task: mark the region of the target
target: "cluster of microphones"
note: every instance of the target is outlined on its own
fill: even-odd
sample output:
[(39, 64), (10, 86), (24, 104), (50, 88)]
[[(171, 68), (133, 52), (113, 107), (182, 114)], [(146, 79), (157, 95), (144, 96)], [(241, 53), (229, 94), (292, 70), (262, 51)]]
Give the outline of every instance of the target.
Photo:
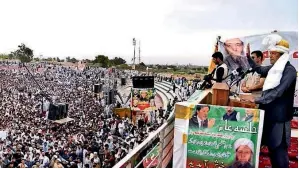
[[(241, 68), (240, 67), (232, 71), (231, 72), (229, 75), (222, 79), (225, 80), (226, 80), (226, 82), (229, 86), (230, 88), (234, 85), (238, 83), (243, 79), (244, 79), (246, 75), (255, 71), (254, 69), (250, 68), (249, 69), (245, 71)], [(213, 79), (213, 73), (210, 74), (206, 75), (205, 75), (203, 79), (203, 82), (200, 87), (199, 90), (202, 90), (211, 88), (213, 85), (211, 81), (216, 79)]]

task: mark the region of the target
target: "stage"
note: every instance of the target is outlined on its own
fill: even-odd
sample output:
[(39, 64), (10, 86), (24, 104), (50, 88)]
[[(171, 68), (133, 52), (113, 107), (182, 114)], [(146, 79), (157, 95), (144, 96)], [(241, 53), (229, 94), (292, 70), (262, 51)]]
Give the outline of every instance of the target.
[(54, 121), (54, 122), (59, 124), (63, 124), (74, 120), (75, 119), (71, 118), (68, 117), (63, 119), (57, 120)]

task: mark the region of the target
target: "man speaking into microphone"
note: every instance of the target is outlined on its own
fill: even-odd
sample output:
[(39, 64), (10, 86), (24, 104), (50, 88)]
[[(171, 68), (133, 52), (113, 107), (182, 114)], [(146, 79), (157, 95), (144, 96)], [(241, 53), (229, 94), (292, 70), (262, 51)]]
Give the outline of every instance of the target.
[(291, 130), (291, 121), (293, 117), (293, 106), (296, 81), (296, 69), (289, 63), (289, 43), (280, 36), (276, 34), (271, 34), (263, 40), (263, 44), (271, 46), (267, 49), (270, 51), (270, 66), (258, 66), (249, 56), (248, 59), (249, 63), (254, 70), (262, 76), (266, 76), (262, 91), (261, 97), (255, 98), (251, 98), (250, 101), (259, 104), (259, 108), (265, 110), (262, 144), (268, 146), (272, 168), (289, 168), (288, 148), (290, 144)]
[(212, 74), (205, 75), (203, 80), (205, 81), (200, 85), (200, 90), (202, 90), (206, 88), (210, 88), (216, 83), (222, 83), (225, 79), (226, 78), (228, 73), (228, 69), (227, 65), (223, 62), (223, 56), (221, 52), (215, 52), (212, 56), (212, 58), (213, 62), (217, 65), (215, 69), (210, 73)]

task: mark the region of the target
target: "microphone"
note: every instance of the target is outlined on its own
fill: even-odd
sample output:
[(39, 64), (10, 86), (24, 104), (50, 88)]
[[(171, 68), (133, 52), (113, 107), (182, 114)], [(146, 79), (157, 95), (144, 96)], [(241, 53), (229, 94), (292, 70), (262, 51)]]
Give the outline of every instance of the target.
[(223, 79), (224, 80), (228, 78), (229, 77), (231, 77), (231, 80), (235, 79), (235, 76), (237, 76), (242, 73), (242, 68), (240, 67), (236, 69), (231, 72), (231, 74), (230, 74)]
[(249, 69), (242, 73), (241, 75), (241, 79), (243, 79), (245, 76), (246, 75), (255, 71), (254, 69), (250, 68)]
[(239, 83), (240, 81), (244, 79), (246, 75), (250, 73), (256, 71), (254, 69), (250, 68), (244, 72), (242, 71), (241, 75), (239, 75), (239, 78), (233, 81), (230, 86), (232, 86)]

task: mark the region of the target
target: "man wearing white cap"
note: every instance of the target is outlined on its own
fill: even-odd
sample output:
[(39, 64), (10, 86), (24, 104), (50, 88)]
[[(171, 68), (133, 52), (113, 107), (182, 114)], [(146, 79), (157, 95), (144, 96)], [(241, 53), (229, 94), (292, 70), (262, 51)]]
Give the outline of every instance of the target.
[(234, 149), (236, 153), (235, 160), (231, 166), (229, 167), (236, 168), (253, 168), (252, 163), (253, 154), (254, 150), (254, 145), (252, 141), (246, 138), (241, 138), (237, 140), (236, 140), (234, 144)]
[(289, 43), (280, 36), (276, 34), (271, 34), (263, 40), (263, 45), (269, 45), (270, 57), (271, 66), (257, 66), (253, 60), (249, 56), (248, 59), (249, 63), (256, 72), (267, 76), (263, 87), (262, 96), (257, 98), (251, 98), (250, 101), (259, 104), (259, 108), (265, 110), (264, 127), (262, 144), (268, 146), (269, 150), (272, 167), (287, 168), (289, 167), (288, 150), (288, 146), (290, 145), (291, 129), (291, 121), (293, 117), (293, 106), (296, 83), (296, 69), (289, 63)]

